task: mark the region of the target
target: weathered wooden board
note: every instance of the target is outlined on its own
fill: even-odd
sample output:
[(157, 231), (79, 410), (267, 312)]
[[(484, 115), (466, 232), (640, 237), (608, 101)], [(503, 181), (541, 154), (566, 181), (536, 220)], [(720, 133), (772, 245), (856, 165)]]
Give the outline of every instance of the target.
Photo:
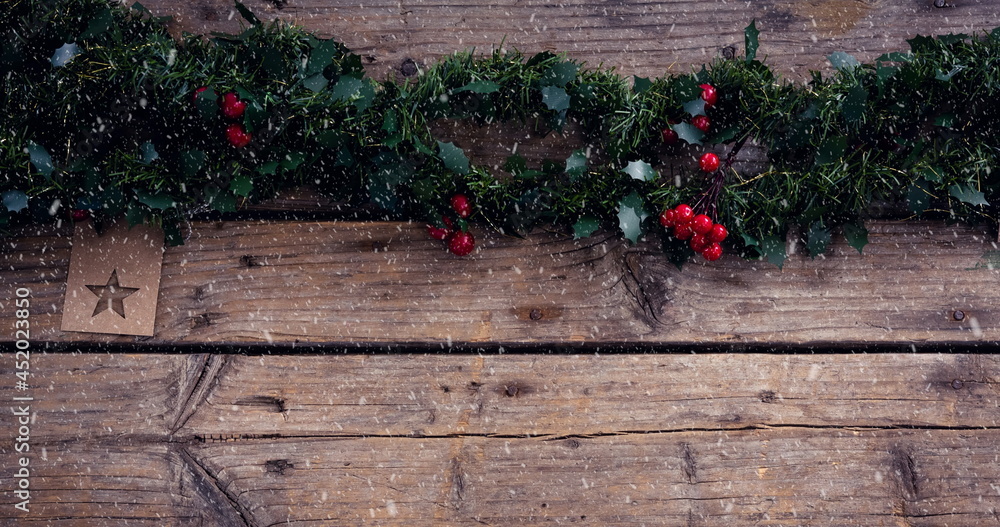
[[(600, 525), (961, 525), (995, 521), (1000, 510), (998, 413), (1000, 360), (990, 355), (883, 354), (867, 355), (359, 355), (287, 356), (118, 354), (34, 354), (31, 391), (19, 391), (10, 383), (0, 384), (0, 399), (29, 393), (35, 398), (31, 438), (32, 502), (29, 514), (16, 511), (9, 491), (0, 496), (0, 523), (67, 525), (267, 525), (320, 521), (338, 525), (466, 524), (531, 525), (554, 522)], [(8, 441), (0, 445), (0, 463), (13, 468), (17, 456)], [(12, 379), (12, 367), (4, 363), (0, 378)]]
[[(143, 339), (59, 331), (70, 242), (64, 231), (14, 237), (0, 258), (0, 276), (7, 285), (30, 288), (32, 339), (49, 342), (130, 343), (169, 346), (204, 343), (349, 346), (506, 346), (539, 343), (570, 346), (673, 345), (849, 346), (882, 343), (888, 345), (975, 345), (1000, 341), (1000, 312), (992, 294), (1000, 283), (1000, 270), (991, 269), (984, 256), (996, 249), (987, 230), (922, 222), (875, 222), (869, 225), (871, 242), (862, 255), (838, 239), (823, 259), (794, 253), (783, 268), (730, 255), (715, 263), (693, 262), (680, 271), (667, 262), (653, 242), (630, 248), (616, 235), (604, 234), (581, 240), (555, 233), (538, 233), (524, 240), (476, 230), (481, 246), (470, 258), (453, 257), (418, 224), (318, 222), (194, 222), (185, 245), (166, 250), (154, 338)], [(0, 302), (0, 327), (14, 327), (13, 288)], [(14, 334), (3, 334), (0, 341), (11, 341)]]
[[(907, 49), (905, 41), (917, 34), (969, 33), (1000, 27), (1000, 12), (992, 0), (949, 0), (947, 8), (935, 8), (933, 0), (888, 1), (884, 0), (761, 0), (749, 2), (718, 0), (694, 2), (675, 0), (656, 2), (574, 0), (556, 3), (539, 0), (509, 0), (501, 2), (412, 1), (332, 2), (328, 0), (254, 0), (246, 3), (263, 18), (291, 21), (327, 37), (335, 37), (363, 56), (373, 77), (402, 76), (402, 71), (413, 72), (410, 62), (423, 66), (442, 56), (467, 49), (487, 51), (501, 45), (531, 53), (543, 51), (565, 52), (592, 65), (613, 66), (624, 75), (659, 76), (667, 72), (683, 72), (721, 56), (724, 48), (731, 46), (743, 54), (743, 28), (755, 19), (761, 32), (761, 52), (776, 69), (793, 78), (806, 78), (808, 69), (827, 69), (826, 56), (835, 51), (848, 51), (869, 62), (884, 52)], [(143, 3), (158, 15), (169, 14), (177, 17), (176, 30), (203, 33), (214, 31), (238, 31), (240, 21), (231, 2), (224, 0), (200, 0), (193, 2), (152, 0)]]

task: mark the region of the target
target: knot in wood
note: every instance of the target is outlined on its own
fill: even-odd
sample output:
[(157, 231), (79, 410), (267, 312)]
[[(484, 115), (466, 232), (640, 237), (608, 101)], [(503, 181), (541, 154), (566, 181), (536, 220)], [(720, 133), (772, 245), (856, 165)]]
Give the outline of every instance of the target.
[(415, 62), (410, 58), (405, 58), (400, 67), (400, 73), (406, 77), (410, 77), (417, 74), (417, 67)]

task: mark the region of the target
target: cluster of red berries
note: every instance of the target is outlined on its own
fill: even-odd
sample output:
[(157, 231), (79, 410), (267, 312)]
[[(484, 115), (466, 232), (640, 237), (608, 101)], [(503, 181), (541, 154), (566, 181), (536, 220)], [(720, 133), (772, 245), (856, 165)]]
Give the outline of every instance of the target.
[[(453, 221), (445, 214), (442, 218), (443, 228), (428, 223), (427, 227), (428, 233), (433, 239), (446, 240), (449, 251), (458, 256), (465, 256), (472, 253), (475, 247), (475, 240), (471, 232), (462, 229), (456, 230)], [(461, 219), (466, 219), (472, 214), (472, 204), (468, 197), (463, 194), (454, 194), (449, 202), (455, 214)]]
[[(217, 99), (220, 111), (223, 117), (230, 121), (236, 121), (242, 118), (247, 107), (247, 103), (239, 98), (238, 94), (234, 92), (227, 92)], [(246, 131), (243, 125), (237, 122), (232, 122), (225, 128), (225, 136), (230, 145), (236, 148), (241, 148), (246, 146), (252, 141), (252, 134)], [(192, 99), (195, 103), (200, 93), (207, 90), (208, 86), (203, 86), (195, 90), (192, 96)]]
[[(718, 97), (716, 89), (711, 84), (702, 84), (698, 86), (702, 89), (701, 99), (705, 101), (705, 108), (707, 109), (712, 107), (716, 104)], [(690, 124), (704, 133), (708, 133), (711, 127), (711, 120), (705, 115), (697, 115), (692, 118)], [(673, 144), (677, 142), (679, 138), (677, 133), (671, 127), (667, 127), (662, 130), (662, 139), (665, 144)], [(670, 124), (676, 124), (676, 122), (670, 122)]]
[(681, 240), (689, 240), (690, 247), (709, 261), (717, 260), (723, 255), (723, 250), (720, 244), (728, 235), (728, 230), (722, 224), (714, 223), (710, 217), (704, 214), (695, 214), (694, 210), (687, 204), (679, 204), (675, 208), (664, 210), (660, 215), (659, 220), (662, 226), (668, 229), (672, 228), (674, 236)]

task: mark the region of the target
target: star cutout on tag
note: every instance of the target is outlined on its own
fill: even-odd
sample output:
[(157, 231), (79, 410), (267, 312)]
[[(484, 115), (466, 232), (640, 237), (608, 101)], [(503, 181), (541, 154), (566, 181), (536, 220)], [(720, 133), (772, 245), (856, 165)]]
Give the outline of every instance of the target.
[(110, 309), (123, 318), (126, 318), (124, 310), (124, 305), (123, 300), (136, 292), (139, 288), (124, 287), (120, 286), (117, 274), (117, 269), (114, 269), (106, 285), (87, 285), (86, 287), (95, 295), (99, 297), (99, 299), (92, 316), (96, 316), (103, 311)]

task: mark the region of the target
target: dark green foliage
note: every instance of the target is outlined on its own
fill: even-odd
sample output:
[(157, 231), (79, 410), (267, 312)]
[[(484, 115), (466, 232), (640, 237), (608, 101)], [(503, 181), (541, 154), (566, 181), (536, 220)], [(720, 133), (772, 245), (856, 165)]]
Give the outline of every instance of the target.
[[(793, 224), (806, 234), (809, 254), (820, 255), (839, 230), (860, 251), (868, 240), (861, 220), (873, 201), (906, 203), (914, 214), (933, 213), (968, 221), (996, 218), (1000, 180), (992, 176), (1000, 155), (996, 141), (1000, 128), (1000, 33), (913, 38), (908, 52), (889, 53), (866, 65), (843, 52), (828, 57), (837, 70), (829, 79), (816, 73), (806, 86), (784, 82), (756, 57), (759, 36), (754, 23), (745, 30), (746, 58), (716, 62), (690, 74), (651, 79), (624, 77), (546, 52), (528, 58), (516, 51), (496, 51), (480, 58), (467, 51), (447, 57), (405, 83), (377, 83), (365, 77), (360, 58), (338, 43), (285, 24), (265, 24), (239, 2), (235, 6), (247, 25), (240, 34), (175, 39), (141, 6), (113, 7), (101, 0), (22, 0), (0, 15), (0, 65), (5, 74), (0, 104), (0, 225), (46, 219), (56, 200), (65, 208), (86, 208), (99, 217), (125, 213), (131, 222), (157, 221), (176, 234), (178, 221), (196, 211), (230, 211), (287, 187), (309, 184), (348, 204), (376, 203), (396, 217), (438, 222), (452, 192), (466, 192), (477, 206), (475, 219), (514, 235), (541, 223), (556, 223), (582, 237), (601, 227), (620, 228), (634, 241), (656, 224), (645, 216), (699, 195), (704, 177), (681, 173), (682, 188), (658, 161), (682, 149), (663, 145), (661, 131), (670, 126), (684, 143), (699, 145), (756, 143), (766, 148), (771, 166), (761, 175), (726, 172), (715, 219), (733, 232), (727, 242), (740, 255), (765, 258), (780, 267), (785, 258), (784, 235)], [(433, 137), (431, 123), (438, 119), (459, 119), (481, 125), (512, 121), (540, 135), (573, 123), (583, 130), (588, 145), (566, 159), (526, 160), (513, 153), (498, 174), (471, 161), (460, 146)], [(254, 138), (246, 148), (229, 146), (217, 101), (227, 92), (235, 92), (248, 106), (240, 122)], [(712, 83), (720, 97), (710, 109), (699, 98), (701, 83)], [(707, 135), (689, 125), (692, 115), (708, 114), (713, 126)], [(693, 253), (668, 241), (665, 247), (678, 263)]]

